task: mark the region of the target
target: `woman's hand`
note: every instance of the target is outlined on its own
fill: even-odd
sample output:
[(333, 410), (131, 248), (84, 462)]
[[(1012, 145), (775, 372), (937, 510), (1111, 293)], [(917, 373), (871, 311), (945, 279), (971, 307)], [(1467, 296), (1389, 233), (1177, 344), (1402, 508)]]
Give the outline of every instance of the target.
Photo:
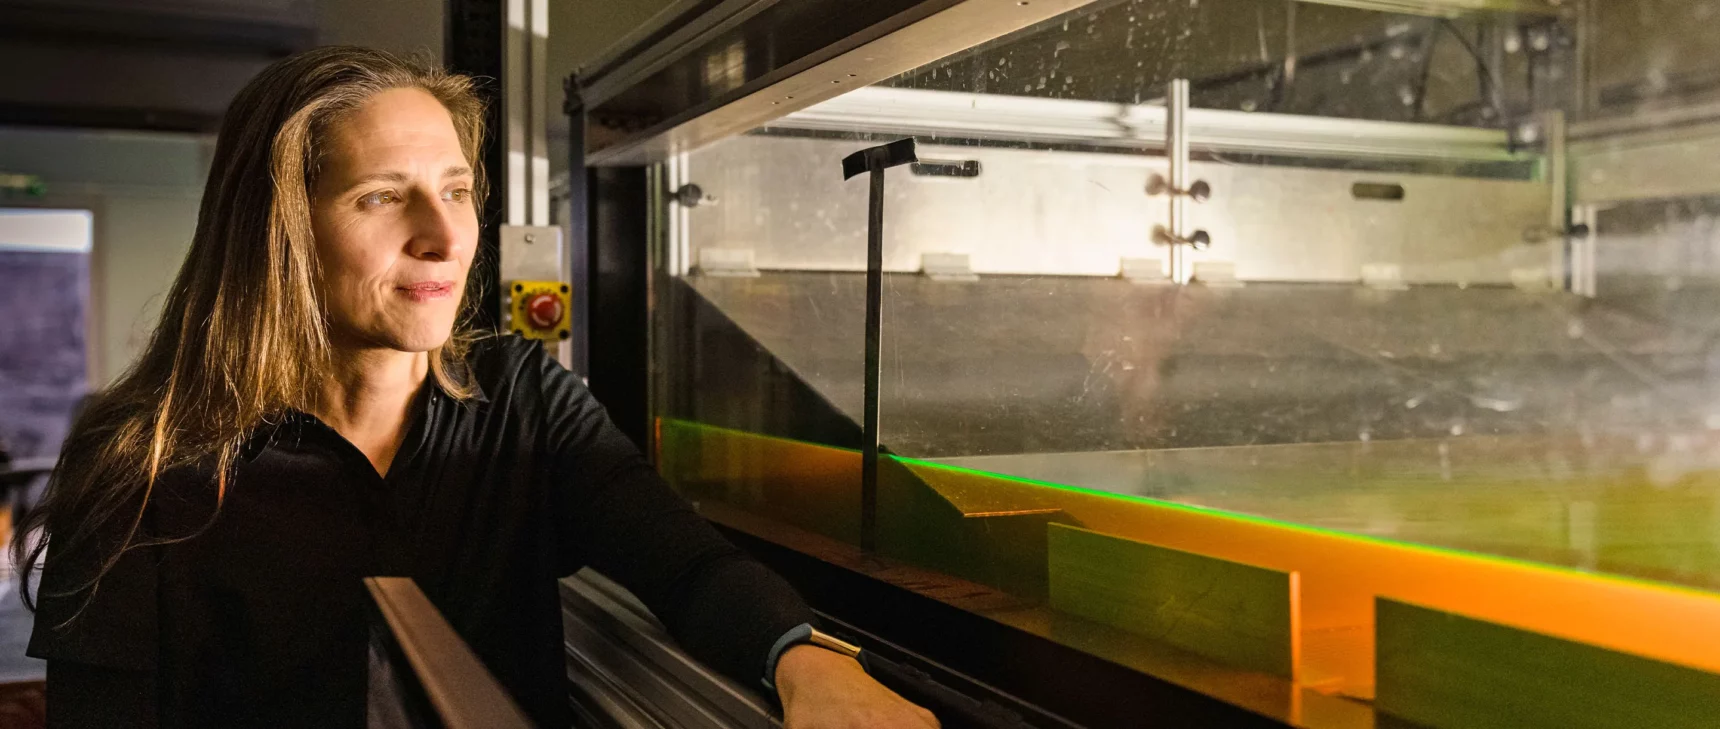
[(784, 729), (937, 729), (940, 723), (931, 712), (909, 702), (871, 678), (856, 660), (829, 650), (810, 645), (798, 645), (784, 652), (778, 660), (775, 681), (784, 709)]

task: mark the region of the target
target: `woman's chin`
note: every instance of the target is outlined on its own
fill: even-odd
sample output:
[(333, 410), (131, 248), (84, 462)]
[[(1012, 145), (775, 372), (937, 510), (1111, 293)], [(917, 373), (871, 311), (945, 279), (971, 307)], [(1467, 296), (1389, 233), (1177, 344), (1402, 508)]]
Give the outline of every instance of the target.
[(431, 351), (443, 346), (449, 340), (451, 333), (451, 327), (435, 331), (426, 331), (409, 333), (401, 337), (394, 348), (404, 351), (417, 353)]
[(382, 347), (402, 352), (417, 353), (429, 352), (445, 345), (451, 336), (452, 324), (427, 324), (423, 325), (395, 328), (386, 331), (376, 332), (365, 338)]

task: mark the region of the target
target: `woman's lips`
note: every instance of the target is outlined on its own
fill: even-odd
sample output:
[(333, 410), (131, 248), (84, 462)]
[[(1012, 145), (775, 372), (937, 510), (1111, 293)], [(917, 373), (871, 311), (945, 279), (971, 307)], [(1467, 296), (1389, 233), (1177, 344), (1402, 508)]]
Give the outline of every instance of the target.
[(451, 298), (454, 292), (455, 283), (451, 281), (423, 281), (399, 287), (397, 290), (415, 302), (423, 302)]

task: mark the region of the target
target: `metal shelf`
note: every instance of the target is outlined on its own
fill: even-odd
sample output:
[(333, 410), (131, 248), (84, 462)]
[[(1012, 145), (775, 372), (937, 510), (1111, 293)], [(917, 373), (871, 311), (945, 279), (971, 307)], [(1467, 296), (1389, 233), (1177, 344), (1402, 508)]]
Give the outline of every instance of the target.
[[(771, 122), (768, 128), (841, 132), (884, 132), (923, 136), (1115, 145), (1162, 150), (1166, 139), (1167, 109), (1159, 106), (880, 87), (859, 88)], [(1187, 119), (1190, 147), (1200, 151), (1382, 159), (1460, 161), (1519, 161), (1533, 159), (1533, 154), (1513, 149), (1506, 131), (1450, 126), (1191, 108)]]

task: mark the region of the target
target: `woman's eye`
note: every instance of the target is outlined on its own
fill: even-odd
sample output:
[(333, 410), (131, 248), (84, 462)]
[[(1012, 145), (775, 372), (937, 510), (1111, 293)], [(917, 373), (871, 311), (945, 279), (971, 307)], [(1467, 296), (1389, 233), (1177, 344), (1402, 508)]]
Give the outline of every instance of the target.
[(444, 199), (454, 202), (465, 202), (470, 199), (471, 193), (470, 189), (461, 188), (448, 191), (444, 193)]
[(368, 206), (379, 206), (392, 204), (400, 201), (400, 196), (392, 190), (376, 192), (361, 198), (360, 202)]

